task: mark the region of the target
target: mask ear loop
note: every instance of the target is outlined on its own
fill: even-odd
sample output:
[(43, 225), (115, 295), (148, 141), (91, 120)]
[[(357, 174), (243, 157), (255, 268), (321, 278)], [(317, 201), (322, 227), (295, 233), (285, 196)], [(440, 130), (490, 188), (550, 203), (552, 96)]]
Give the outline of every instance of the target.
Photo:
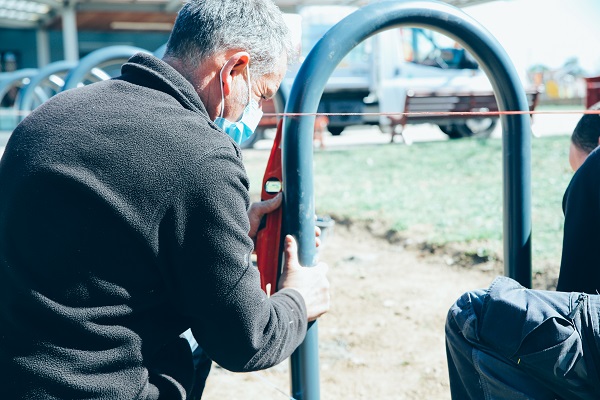
[(246, 104), (250, 104), (251, 102), (252, 97), (251, 96), (251, 81), (250, 74), (249, 63), (246, 70), (248, 81), (248, 103)]
[(222, 73), (225, 66), (225, 64), (224, 64), (220, 71), (219, 76), (220, 80), (221, 98), (222, 99), (220, 109), (220, 113), (219, 117), (222, 118), (224, 113), (224, 95), (223, 84)]

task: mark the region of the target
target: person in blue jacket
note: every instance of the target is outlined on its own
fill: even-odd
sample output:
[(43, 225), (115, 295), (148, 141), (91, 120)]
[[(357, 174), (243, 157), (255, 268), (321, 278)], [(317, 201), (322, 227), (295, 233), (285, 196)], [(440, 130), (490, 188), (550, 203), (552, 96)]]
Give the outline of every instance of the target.
[(465, 293), (451, 306), (446, 323), (446, 346), (452, 399), (600, 399), (600, 272), (598, 252), (600, 237), (600, 154), (597, 149), (600, 135), (600, 114), (592, 113), (583, 116), (578, 123), (571, 138), (569, 161), (575, 173), (565, 193), (563, 204), (565, 219), (562, 259), (557, 291), (530, 290), (505, 277), (499, 277), (486, 290), (476, 290)]

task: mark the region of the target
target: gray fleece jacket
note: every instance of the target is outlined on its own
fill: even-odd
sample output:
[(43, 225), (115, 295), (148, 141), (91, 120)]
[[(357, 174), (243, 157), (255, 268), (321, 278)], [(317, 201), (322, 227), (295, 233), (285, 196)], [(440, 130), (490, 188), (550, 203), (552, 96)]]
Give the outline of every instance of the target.
[(192, 85), (166, 63), (150, 55), (138, 54), (122, 67), (121, 77), (60, 93), (39, 107), (15, 129), (0, 163), (0, 399), (184, 399), (191, 384), (193, 372), (190, 346), (178, 336), (190, 327), (197, 341), (213, 360), (231, 371), (248, 371), (270, 367), (284, 360), (303, 340), (306, 330), (306, 307), (299, 293), (287, 288), (269, 298), (260, 290), (258, 270), (251, 263), (252, 242), (248, 236), (248, 182), (238, 146), (213, 124)]

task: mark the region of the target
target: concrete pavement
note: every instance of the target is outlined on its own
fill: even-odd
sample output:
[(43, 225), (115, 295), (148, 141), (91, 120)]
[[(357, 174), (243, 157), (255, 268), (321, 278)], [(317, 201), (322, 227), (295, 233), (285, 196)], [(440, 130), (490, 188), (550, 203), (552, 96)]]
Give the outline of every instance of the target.
[[(379, 144), (390, 143), (390, 134), (381, 132), (377, 126), (355, 126), (345, 129), (341, 136), (333, 136), (327, 133), (323, 136), (326, 148), (334, 148), (370, 144)], [(570, 135), (582, 115), (581, 113), (573, 113), (567, 110), (568, 113), (552, 114), (537, 114), (533, 116), (532, 131), (533, 135), (537, 137), (561, 135)], [(408, 143), (428, 141), (449, 140), (447, 136), (441, 131), (437, 125), (427, 124), (407, 125), (402, 133)], [(255, 145), (254, 149), (271, 149), (274, 131), (266, 133), (267, 139), (258, 141)], [(492, 134), (491, 138), (500, 138), (502, 134), (502, 127), (499, 122)], [(399, 144), (403, 142), (400, 136), (396, 135), (394, 142)]]

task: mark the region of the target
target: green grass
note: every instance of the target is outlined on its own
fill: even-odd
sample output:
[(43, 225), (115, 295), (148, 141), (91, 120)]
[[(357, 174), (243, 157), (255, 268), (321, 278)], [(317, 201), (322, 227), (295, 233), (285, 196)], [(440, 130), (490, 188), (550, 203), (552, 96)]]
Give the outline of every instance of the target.
[[(316, 151), (314, 157), (315, 183), (315, 197), (317, 213), (355, 221), (377, 221), (386, 228), (408, 234), (416, 230), (431, 244), (441, 245), (451, 243), (489, 243), (490, 248), (501, 249), (502, 237), (502, 158), (501, 141), (497, 139), (481, 140), (463, 140), (417, 143), (411, 146), (399, 145), (372, 145), (343, 150)], [(569, 136), (532, 138), (532, 239), (534, 271), (540, 271), (549, 266), (559, 266), (562, 241), (563, 217), (561, 206), (562, 196), (572, 175), (568, 162)], [(256, 199), (265, 163), (265, 157), (245, 157)]]

